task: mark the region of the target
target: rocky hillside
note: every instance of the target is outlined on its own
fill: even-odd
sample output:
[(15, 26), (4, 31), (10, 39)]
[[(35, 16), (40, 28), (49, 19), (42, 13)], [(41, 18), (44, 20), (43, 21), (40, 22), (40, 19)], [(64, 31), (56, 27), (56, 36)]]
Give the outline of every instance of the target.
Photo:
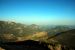
[(16, 37), (23, 37), (28, 36), (40, 31), (39, 26), (34, 24), (30, 25), (27, 25), (19, 23), (12, 22), (6, 21), (0, 21), (0, 41), (14, 41), (18, 38)]
[(59, 50), (63, 47), (61, 46), (65, 46), (69, 48), (75, 48), (75, 42), (74, 44), (75, 40), (75, 29), (71, 27), (71, 28), (67, 26), (54, 26), (53, 28), (49, 26), (43, 27), (40, 26), (39, 28), (39, 26), (34, 24), (30, 25), (29, 25), (18, 23), (6, 21), (0, 21), (0, 45), (1, 43), (10, 42), (14, 42), (15, 41), (16, 42), (21, 41), (32, 40), (42, 42), (47, 43), (49, 48), (52, 50)]
[[(63, 32), (72, 29), (73, 29), (67, 26), (49, 26), (49, 25), (47, 26), (36, 25), (36, 24), (26, 25), (26, 24), (16, 23), (16, 22), (10, 22), (10, 21), (0, 21), (0, 41), (19, 41), (20, 39), (22, 41), (27, 39), (35, 39), (36, 41), (37, 39), (40, 40), (40, 39), (43, 40), (44, 39), (44, 40), (47, 39), (47, 37), (51, 37), (61, 32)], [(46, 37), (45, 37), (46, 36)]]

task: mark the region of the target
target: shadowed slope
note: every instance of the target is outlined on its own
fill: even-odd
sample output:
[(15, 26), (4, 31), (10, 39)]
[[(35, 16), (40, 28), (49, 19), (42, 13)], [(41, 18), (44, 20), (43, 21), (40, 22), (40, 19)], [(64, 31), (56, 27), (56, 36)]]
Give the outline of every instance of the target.
[(38, 42), (39, 41), (28, 40), (26, 41), (16, 42), (12, 42), (4, 43), (0, 44), (1, 47), (7, 50), (50, 50), (47, 46), (47, 44)]
[(59, 43), (63, 44), (61, 45), (66, 45), (66, 46), (71, 48), (75, 48), (75, 29), (73, 29), (71, 30), (59, 33), (52, 37), (50, 38), (53, 38), (57, 40), (58, 42), (59, 40)]

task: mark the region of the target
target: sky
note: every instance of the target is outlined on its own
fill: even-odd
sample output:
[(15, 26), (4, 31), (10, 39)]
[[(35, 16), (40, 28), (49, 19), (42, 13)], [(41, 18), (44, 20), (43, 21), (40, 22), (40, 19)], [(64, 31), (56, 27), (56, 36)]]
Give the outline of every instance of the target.
[(5, 21), (11, 21), (23, 23), (28, 24), (44, 24), (59, 25), (75, 25), (74, 21), (75, 23), (75, 1), (73, 0), (0, 0), (0, 20)]

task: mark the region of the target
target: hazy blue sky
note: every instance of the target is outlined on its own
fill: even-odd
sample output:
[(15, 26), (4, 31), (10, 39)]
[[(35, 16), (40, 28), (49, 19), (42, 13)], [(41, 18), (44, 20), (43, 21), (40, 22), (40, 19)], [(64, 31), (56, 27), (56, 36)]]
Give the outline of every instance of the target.
[(32, 24), (47, 24), (62, 25), (71, 25), (69, 24), (75, 25), (75, 1), (73, 0), (0, 0), (0, 20), (4, 20), (11, 21), (19, 22), (29, 24), (29, 23)]

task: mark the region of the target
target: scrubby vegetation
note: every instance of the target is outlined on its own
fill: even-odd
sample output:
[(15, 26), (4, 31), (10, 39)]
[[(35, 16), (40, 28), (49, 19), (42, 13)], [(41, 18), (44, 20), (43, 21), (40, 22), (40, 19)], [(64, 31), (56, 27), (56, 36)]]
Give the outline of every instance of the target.
[[(68, 44), (71, 42), (71, 39), (74, 39), (72, 40), (73, 42), (71, 43), (75, 43), (74, 42), (75, 40), (74, 41), (75, 38), (75, 31), (74, 33), (75, 30), (74, 29), (75, 27), (73, 26), (66, 26), (68, 25), (59, 26), (55, 25), (57, 26), (43, 25), (38, 25), (34, 24), (30, 25), (13, 22), (7, 21), (0, 21), (0, 43), (11, 42), (15, 42), (22, 41), (31, 40), (43, 42), (48, 43), (48, 47), (52, 50), (53, 48), (57, 48), (56, 50), (60, 50), (58, 48), (60, 48), (59, 46), (63, 46), (61, 45), (65, 46), (63, 45), (68, 46), (66, 45), (68, 41), (69, 43)], [(70, 32), (66, 32), (66, 31), (71, 30), (73, 29), (74, 31)], [(63, 34), (64, 32), (64, 36)], [(74, 48), (74, 46), (72, 47)], [(73, 36), (70, 36), (71, 35)], [(62, 38), (63, 37), (65, 38)], [(69, 38), (69, 41), (68, 40)], [(73, 44), (74, 45), (75, 45), (75, 44)], [(70, 46), (71, 48), (71, 45)]]

